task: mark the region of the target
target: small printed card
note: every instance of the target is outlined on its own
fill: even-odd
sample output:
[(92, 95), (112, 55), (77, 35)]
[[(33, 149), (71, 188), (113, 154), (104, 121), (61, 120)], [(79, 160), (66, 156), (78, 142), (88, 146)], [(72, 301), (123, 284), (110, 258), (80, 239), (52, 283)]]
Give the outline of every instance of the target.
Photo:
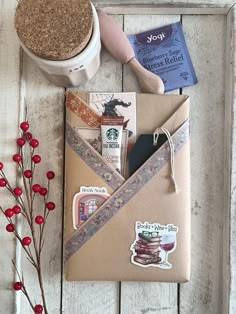
[(178, 22), (172, 24), (137, 34), (128, 36), (130, 42), (135, 52), (135, 55), (138, 61), (148, 70), (160, 76), (164, 83), (165, 87), (165, 92), (184, 87), (193, 85), (197, 83), (197, 79), (195, 73), (192, 63), (185, 40), (181, 24), (182, 23)]
[(91, 108), (101, 116), (124, 116), (125, 127), (128, 131), (129, 142), (134, 143), (136, 138), (136, 93), (130, 92), (125, 93), (90, 93), (90, 99), (89, 104)]
[[(76, 127), (75, 129), (81, 137), (83, 137), (100, 155), (102, 152), (101, 130), (102, 129), (97, 128)], [(128, 146), (128, 132), (127, 130), (123, 130), (121, 145), (121, 173), (124, 177), (126, 173), (127, 148)]]
[(88, 220), (91, 215), (109, 198), (110, 194), (107, 193), (107, 189), (104, 187), (92, 187), (81, 186), (80, 188), (80, 192), (74, 195), (73, 202), (72, 212), (73, 218), (73, 225), (74, 229), (76, 229), (80, 227), (86, 220)]

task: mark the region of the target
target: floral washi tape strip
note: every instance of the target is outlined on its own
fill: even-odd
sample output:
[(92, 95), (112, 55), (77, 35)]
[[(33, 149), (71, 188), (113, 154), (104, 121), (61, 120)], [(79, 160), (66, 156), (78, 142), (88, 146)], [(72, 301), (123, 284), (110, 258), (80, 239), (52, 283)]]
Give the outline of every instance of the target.
[[(127, 204), (130, 199), (140, 191), (142, 187), (154, 177), (170, 159), (170, 151), (168, 143), (166, 141), (159, 150), (155, 153), (118, 189), (99, 209), (99, 211), (95, 212), (93, 216), (77, 230), (67, 242), (65, 246), (65, 262), (74, 254), (114, 216), (121, 208)], [(177, 153), (186, 143), (189, 137), (189, 119), (174, 133), (173, 137), (173, 141), (175, 145), (175, 153)]]
[(68, 92), (66, 94), (66, 101), (65, 105), (73, 112), (78, 116), (90, 127), (91, 127), (95, 128), (100, 127), (101, 121), (101, 117), (89, 107), (85, 101), (84, 101), (78, 96), (72, 93)]

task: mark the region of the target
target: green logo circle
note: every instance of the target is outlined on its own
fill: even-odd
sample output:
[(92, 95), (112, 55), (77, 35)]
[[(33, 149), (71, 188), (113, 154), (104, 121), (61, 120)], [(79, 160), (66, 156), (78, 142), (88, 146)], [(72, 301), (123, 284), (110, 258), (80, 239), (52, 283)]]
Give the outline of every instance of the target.
[(108, 129), (106, 133), (106, 135), (109, 140), (113, 140), (113, 141), (118, 139), (119, 133), (119, 131), (117, 129), (111, 128), (112, 129)]

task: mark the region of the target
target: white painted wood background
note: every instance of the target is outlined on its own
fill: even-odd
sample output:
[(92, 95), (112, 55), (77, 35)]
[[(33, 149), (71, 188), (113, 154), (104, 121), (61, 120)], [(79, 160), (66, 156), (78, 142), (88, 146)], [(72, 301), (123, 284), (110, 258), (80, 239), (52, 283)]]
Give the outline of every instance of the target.
[[(114, 314), (151, 314), (155, 313), (172, 314), (209, 314), (236, 313), (236, 212), (236, 150), (235, 63), (235, 10), (230, 8), (235, 1), (183, 1), (155, 1), (152, 9), (139, 6), (145, 1), (97, 1), (98, 5), (105, 6), (108, 12), (118, 13), (114, 17), (127, 34), (137, 32), (181, 20), (187, 43), (199, 82), (197, 85), (176, 92), (190, 95), (192, 123), (191, 127), (192, 199), (192, 276), (190, 282), (185, 284), (178, 284), (131, 282), (86, 282), (70, 283), (63, 280), (62, 261), (63, 199), (63, 159), (64, 137), (64, 89), (53, 86), (44, 78), (39, 70), (21, 51), (15, 34), (13, 21), (16, 1), (2, 0), (0, 4), (0, 160), (4, 163), (13, 182), (17, 180), (15, 169), (10, 161), (16, 149), (15, 140), (18, 133), (18, 126), (25, 116), (25, 102), (28, 106), (28, 117), (33, 132), (41, 142), (39, 150), (43, 160), (43, 168), (55, 170), (56, 174), (51, 193), (58, 209), (51, 215), (47, 231), (48, 242), (45, 247), (44, 262), (44, 279), (49, 313)], [(0, 313), (31, 313), (27, 303), (20, 293), (12, 292), (12, 285), (15, 275), (10, 263), (11, 257), (16, 256), (19, 266), (22, 259), (22, 269), (33, 300), (38, 301), (39, 294), (32, 269), (21, 255), (20, 249), (10, 235), (5, 232), (5, 221), (1, 214), (0, 219)], [(139, 91), (136, 82), (128, 67), (117, 63), (108, 53), (102, 51), (102, 64), (96, 76), (87, 84), (79, 88), (93, 91)], [(5, 208), (12, 205), (10, 198), (0, 190), (0, 204)], [(126, 10), (121, 6), (112, 6), (118, 4), (124, 4), (131, 3)], [(38, 172), (39, 183), (43, 181), (43, 174)], [(137, 10), (134, 3), (138, 4)]]

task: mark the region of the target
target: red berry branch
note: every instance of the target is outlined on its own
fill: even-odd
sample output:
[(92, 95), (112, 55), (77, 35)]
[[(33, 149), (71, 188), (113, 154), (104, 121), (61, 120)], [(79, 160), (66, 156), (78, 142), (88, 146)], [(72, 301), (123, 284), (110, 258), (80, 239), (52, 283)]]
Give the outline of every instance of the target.
[[(47, 180), (47, 187), (43, 187), (36, 182), (35, 181), (35, 171), (36, 167), (41, 161), (41, 157), (35, 153), (35, 149), (39, 146), (39, 141), (33, 138), (32, 134), (28, 130), (30, 126), (28, 122), (21, 122), (20, 127), (23, 135), (17, 139), (18, 152), (12, 156), (12, 160), (16, 163), (19, 170), (22, 181), (22, 186), (12, 187), (4, 172), (4, 166), (2, 162), (0, 162), (0, 187), (8, 190), (13, 197), (15, 204), (12, 208), (8, 208), (4, 210), (0, 205), (0, 209), (7, 220), (6, 231), (13, 234), (19, 242), (26, 255), (26, 257), (36, 270), (39, 286), (41, 292), (42, 304), (33, 304), (27, 291), (24, 281), (23, 274), (21, 277), (14, 261), (13, 264), (18, 276), (19, 280), (13, 284), (14, 291), (21, 291), (25, 296), (28, 301), (33, 313), (48, 313), (43, 284), (42, 269), (41, 265), (42, 261), (42, 255), (45, 239), (45, 227), (49, 213), (55, 209), (55, 205), (54, 202), (48, 200), (50, 187), (50, 182), (55, 176), (54, 171), (48, 171), (45, 176)], [(25, 233), (22, 237), (20, 233), (18, 224), (21, 223), (15, 219), (15, 215), (21, 215), (28, 225), (28, 230), (29, 234)], [(36, 213), (35, 206), (35, 201), (36, 197), (41, 198), (42, 204), (41, 213)], [(30, 161), (26, 168), (27, 158), (26, 151), (27, 145), (29, 148)]]

